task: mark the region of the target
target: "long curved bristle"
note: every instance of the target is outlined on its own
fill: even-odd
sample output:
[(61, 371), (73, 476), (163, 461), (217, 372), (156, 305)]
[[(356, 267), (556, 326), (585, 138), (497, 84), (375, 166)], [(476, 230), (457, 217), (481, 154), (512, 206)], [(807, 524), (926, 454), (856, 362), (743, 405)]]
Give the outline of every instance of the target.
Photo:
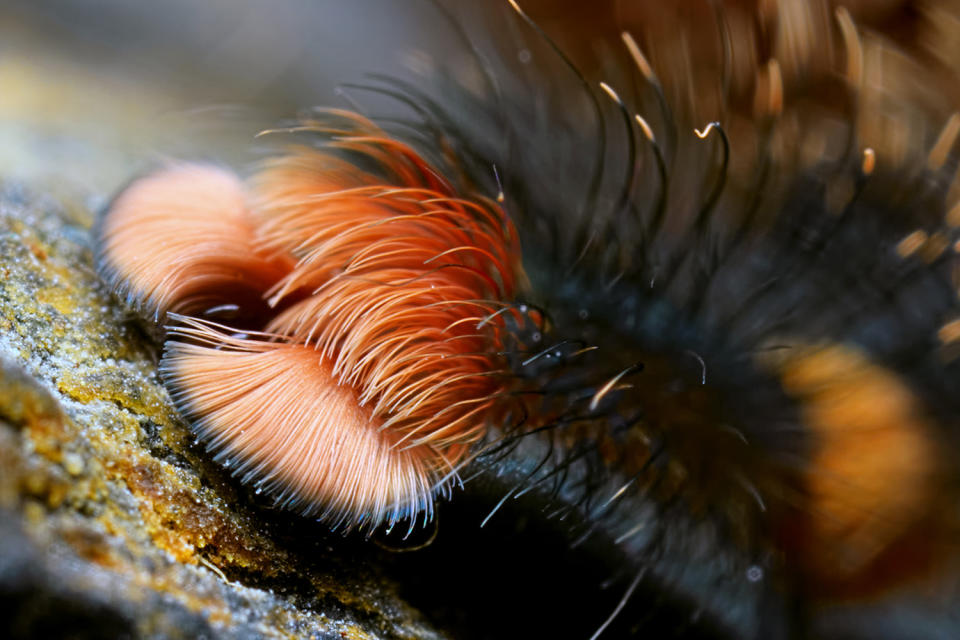
[(196, 164), (175, 164), (136, 180), (114, 200), (98, 224), (99, 270), (128, 302), (159, 319), (167, 312), (196, 312), (225, 303), (249, 303), (284, 275), (289, 265), (282, 259), (272, 259), (257, 249), (252, 225), (248, 217), (245, 188), (236, 175), (212, 166)]

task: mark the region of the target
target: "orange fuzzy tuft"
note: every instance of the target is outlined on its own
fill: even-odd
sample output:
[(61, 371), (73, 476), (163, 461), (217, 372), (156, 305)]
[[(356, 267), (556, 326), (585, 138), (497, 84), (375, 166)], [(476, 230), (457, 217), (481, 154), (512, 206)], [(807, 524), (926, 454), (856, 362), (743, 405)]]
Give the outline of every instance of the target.
[(378, 525), (433, 512), (433, 492), (445, 491), (474, 443), (481, 439), (504, 391), (504, 366), (501, 361), (504, 301), (512, 300), (519, 269), (519, 247), (512, 224), (493, 202), (464, 200), (425, 160), (360, 117), (341, 113), (346, 129), (307, 122), (301, 129), (333, 136), (322, 149), (296, 148), (268, 163), (254, 180), (249, 211), (244, 186), (227, 173), (201, 166), (175, 167), (137, 182), (119, 197), (103, 222), (102, 236), (107, 274), (136, 302), (156, 312), (204, 309), (198, 302), (234, 303), (240, 290), (253, 291), (266, 313), (256, 327), (265, 331), (238, 330), (174, 313), (171, 334), (183, 341), (168, 342), (162, 367), (176, 399), (221, 461), (230, 461), (235, 474), (276, 496), (283, 504), (343, 527)]
[(187, 320), (179, 334), (218, 345), (214, 347), (176, 342), (168, 344), (163, 373), (171, 381), (176, 401), (192, 419), (220, 461), (240, 477), (277, 496), (280, 502), (307, 515), (316, 515), (336, 525), (348, 520), (392, 523), (401, 518), (412, 518), (422, 510), (428, 518), (432, 511), (431, 487), (425, 462), (432, 454), (417, 448), (396, 448), (397, 434), (383, 426), (370, 409), (360, 405), (352, 387), (337, 384), (328, 362), (314, 349), (299, 345), (230, 338), (205, 324)]
[(290, 263), (269, 258), (257, 248), (246, 202), (245, 187), (235, 175), (219, 168), (196, 164), (176, 164), (135, 181), (116, 198), (100, 222), (98, 232), (100, 268), (105, 277), (132, 306), (143, 309), (160, 320), (167, 311), (192, 313), (226, 303), (249, 304), (286, 273)]
[[(495, 354), (500, 349), (499, 321), (487, 321), (513, 293), (519, 253), (512, 227), (496, 206), (463, 200), (406, 146), (370, 131), (340, 137), (340, 146), (385, 163), (384, 169), (402, 185), (375, 184), (377, 177), (324, 153), (302, 148), (271, 163), (256, 179), (263, 240), (272, 250), (296, 256), (298, 265), (271, 291), (271, 304), (277, 305), (293, 292), (308, 286), (313, 294), (293, 304), (270, 322), (266, 330), (315, 347), (330, 361), (336, 380), (357, 390), (361, 404), (370, 407), (386, 427), (403, 434), (400, 441), (404, 446), (430, 445), (438, 453), (429, 468), (447, 473), (484, 431), (485, 418), (502, 390)], [(358, 119), (359, 126), (372, 126)]]

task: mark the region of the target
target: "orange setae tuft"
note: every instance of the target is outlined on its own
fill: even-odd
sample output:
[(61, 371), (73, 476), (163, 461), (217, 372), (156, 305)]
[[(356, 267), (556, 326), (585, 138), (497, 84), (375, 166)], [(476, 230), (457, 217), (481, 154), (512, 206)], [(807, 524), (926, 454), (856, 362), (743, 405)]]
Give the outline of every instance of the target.
[(257, 249), (247, 205), (245, 187), (234, 174), (212, 166), (195, 164), (175, 164), (135, 181), (117, 197), (99, 223), (98, 235), (100, 271), (132, 306), (143, 309), (160, 320), (166, 312), (194, 313), (224, 303), (249, 305), (252, 299), (259, 306), (260, 295), (285, 274), (291, 265), (284, 260), (272, 259)]
[(169, 169), (137, 182), (118, 198), (102, 223), (103, 263), (108, 277), (135, 302), (155, 312), (204, 310), (209, 302), (234, 303), (240, 291), (253, 291), (265, 311), (252, 332), (172, 313), (173, 326), (162, 364), (165, 377), (184, 413), (192, 419), (214, 453), (242, 479), (276, 496), (282, 504), (342, 527), (370, 527), (433, 512), (433, 492), (445, 492), (475, 442), (481, 439), (504, 391), (503, 340), (505, 303), (511, 301), (520, 271), (518, 242), (511, 223), (494, 202), (467, 200), (409, 147), (392, 139), (358, 115), (336, 114), (346, 122), (343, 128), (312, 121), (299, 128), (329, 136), (322, 148), (298, 147), (268, 162), (253, 181), (249, 210), (244, 186), (233, 176), (208, 167), (189, 165)]
[(238, 476), (275, 495), (281, 503), (304, 514), (318, 516), (334, 524), (350, 521), (394, 522), (432, 509), (431, 486), (423, 461), (430, 455), (415, 448), (403, 450), (395, 446), (396, 435), (385, 429), (369, 409), (359, 405), (353, 388), (337, 384), (328, 362), (314, 349), (300, 345), (231, 338), (206, 325), (188, 320), (180, 335), (203, 336), (218, 347), (174, 342), (168, 344), (163, 367), (179, 406), (190, 416), (216, 456)]
[(390, 184), (376, 184), (377, 175), (361, 170), (332, 155), (302, 148), (270, 163), (256, 179), (262, 239), (272, 250), (295, 256), (298, 264), (271, 292), (271, 304), (278, 304), (307, 286), (313, 294), (295, 302), (269, 322), (267, 330), (315, 347), (330, 360), (336, 380), (356, 388), (362, 406), (370, 406), (386, 427), (401, 433), (403, 446), (431, 445), (439, 455), (429, 466), (435, 470), (450, 471), (469, 445), (481, 437), (492, 402), (502, 389), (495, 354), (500, 349), (499, 322), (484, 322), (512, 297), (519, 258), (514, 230), (496, 205), (464, 200), (406, 146), (363, 129), (372, 126), (356, 117), (360, 133), (339, 136), (339, 146), (384, 164), (381, 171), (395, 180)]

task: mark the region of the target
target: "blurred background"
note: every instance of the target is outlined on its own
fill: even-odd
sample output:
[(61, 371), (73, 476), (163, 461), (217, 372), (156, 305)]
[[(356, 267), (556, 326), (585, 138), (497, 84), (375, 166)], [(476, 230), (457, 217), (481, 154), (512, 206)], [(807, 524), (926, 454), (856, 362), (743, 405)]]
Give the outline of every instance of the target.
[[(312, 105), (350, 106), (336, 91), (337, 83), (361, 80), (366, 74), (382, 72), (398, 76), (434, 61), (451, 69), (470, 55), (455, 27), (441, 15), (438, 4), (457, 16), (472, 39), (484, 33), (523, 58), (514, 21), (486, 22), (487, 14), (510, 13), (506, 3), (363, 0), (225, 0), (131, 3), (120, 0), (6, 0), (0, 7), (0, 174), (9, 178), (47, 179), (97, 192), (110, 191), (162, 154), (231, 159), (250, 145), (252, 132)], [(784, 113), (769, 144), (780, 156), (797, 151), (819, 159), (859, 110), (859, 136), (885, 161), (904, 162), (929, 148), (949, 114), (960, 104), (960, 38), (960, 3), (955, 0), (814, 0), (692, 0), (688, 2), (529, 0), (522, 6), (589, 75), (612, 81), (619, 79), (609, 63), (624, 64), (619, 31), (628, 28), (642, 44), (676, 112), (699, 124), (722, 116), (736, 147), (752, 149), (749, 130), (766, 115), (757, 103), (769, 98), (766, 60), (776, 58), (784, 89)], [(842, 85), (847, 53), (835, 11), (841, 4), (848, 9), (859, 36), (863, 83), (859, 104), (851, 110)]]
[(130, 3), (119, 0), (53, 0), (46, 2), (10, 0), (0, 4), (0, 174), (8, 178), (69, 184), (95, 192), (111, 191), (160, 154), (226, 157), (248, 145), (258, 127), (293, 115), (297, 109), (317, 104), (347, 106), (333, 94), (337, 83), (377, 71), (395, 72), (435, 28), (427, 3), (366, 0), (351, 2), (292, 0), (277, 3), (252, 0), (170, 0), (154, 3)]

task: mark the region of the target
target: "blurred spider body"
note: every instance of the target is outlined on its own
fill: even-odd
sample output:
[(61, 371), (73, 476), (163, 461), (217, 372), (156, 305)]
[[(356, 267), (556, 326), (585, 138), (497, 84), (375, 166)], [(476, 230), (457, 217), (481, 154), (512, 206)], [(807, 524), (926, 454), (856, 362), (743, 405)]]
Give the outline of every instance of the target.
[[(289, 507), (335, 526), (372, 532), (402, 522), (407, 536), (438, 509), (474, 526), (507, 519), (506, 529), (559, 537), (581, 561), (607, 575), (622, 595), (614, 617), (583, 626), (622, 636), (648, 633), (689, 637), (872, 637), (871, 606), (892, 607), (884, 637), (911, 637), (913, 614), (926, 618), (935, 633), (950, 633), (949, 614), (923, 592), (948, 592), (957, 559), (949, 542), (956, 531), (956, 417), (960, 415), (960, 372), (957, 364), (957, 117), (947, 94), (932, 103), (910, 94), (883, 91), (903, 77), (878, 75), (878, 62), (894, 48), (883, 30), (864, 35), (851, 12), (824, 3), (777, 3), (748, 10), (738, 3), (692, 2), (650, 18), (650, 8), (605, 7), (589, 23), (539, 6), (542, 22), (511, 1), (500, 10), (454, 16), (438, 6), (461, 50), (443, 62), (423, 60), (416, 81), (378, 76), (343, 91), (359, 110), (364, 97), (389, 106), (389, 114), (313, 111), (268, 135), (283, 143), (248, 181), (205, 167), (169, 168), (135, 182), (109, 207), (98, 230), (103, 275), (132, 302), (170, 326), (163, 371), (185, 414), (237, 477)], [(537, 525), (508, 523), (525, 507)]]

